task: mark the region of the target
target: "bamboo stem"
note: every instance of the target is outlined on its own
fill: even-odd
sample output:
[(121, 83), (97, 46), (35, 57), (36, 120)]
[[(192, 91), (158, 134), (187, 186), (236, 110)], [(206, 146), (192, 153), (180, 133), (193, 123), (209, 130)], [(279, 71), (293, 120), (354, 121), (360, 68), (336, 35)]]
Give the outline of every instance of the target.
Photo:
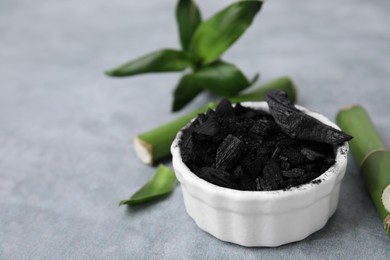
[(378, 150), (386, 148), (370, 118), (366, 111), (361, 107), (357, 105), (351, 105), (346, 107), (339, 112), (337, 116), (337, 121), (341, 126), (345, 127), (346, 131), (353, 135), (354, 137), (349, 143), (352, 153), (355, 159), (360, 167), (366, 157), (371, 151)]
[[(147, 164), (153, 164), (162, 159), (170, 155), (170, 146), (178, 131), (184, 126), (193, 118), (197, 116), (198, 114), (206, 112), (210, 108), (215, 108), (218, 102), (212, 102), (207, 105), (165, 124), (138, 135), (134, 139), (134, 147), (137, 154), (141, 161)], [(286, 77), (281, 77), (266, 84), (255, 90), (240, 96), (229, 99), (233, 102), (252, 101), (259, 101), (264, 99), (266, 92), (272, 89), (280, 89), (286, 92), (292, 101), (296, 101), (296, 88), (290, 78)]]
[(355, 137), (350, 142), (350, 148), (356, 162), (360, 167), (361, 174), (364, 182), (374, 203), (378, 213), (383, 222), (386, 233), (390, 238), (390, 153), (386, 148), (375, 127), (366, 111), (361, 107), (357, 105), (353, 105), (345, 108), (340, 111), (337, 116), (337, 122), (342, 129), (344, 131)]

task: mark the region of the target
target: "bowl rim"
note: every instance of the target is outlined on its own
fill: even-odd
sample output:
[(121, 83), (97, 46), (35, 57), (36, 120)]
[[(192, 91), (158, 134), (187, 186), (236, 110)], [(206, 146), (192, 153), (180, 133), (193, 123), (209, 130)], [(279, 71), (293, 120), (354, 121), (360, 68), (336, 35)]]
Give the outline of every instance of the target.
[[(310, 193), (320, 191), (324, 185), (329, 187), (327, 194), (323, 192), (315, 195), (322, 197), (327, 195), (333, 187), (334, 183), (340, 182), (344, 175), (339, 173), (342, 168), (346, 166), (349, 147), (348, 142), (345, 142), (337, 148), (335, 162), (329, 169), (316, 178), (307, 183), (289, 188), (269, 191), (249, 191), (232, 189), (219, 186), (211, 183), (199, 177), (189, 169), (182, 159), (179, 146), (178, 144), (181, 138), (183, 130), (189, 127), (196, 117), (195, 117), (178, 132), (171, 146), (171, 150), (173, 161), (173, 166), (177, 177), (182, 186), (189, 185), (202, 190), (209, 194), (213, 194), (219, 196), (238, 202), (253, 201), (271, 201), (289, 199)], [(340, 130), (337, 125), (321, 114), (310, 110), (299, 105), (295, 105), (296, 108), (326, 124)], [(240, 105), (256, 109), (260, 109), (269, 112), (268, 105), (264, 100), (257, 102), (241, 102)], [(199, 199), (204, 200), (192, 192), (189, 192)], [(312, 199), (311, 203), (315, 203), (315, 199)], [(314, 183), (320, 181), (320, 183)]]

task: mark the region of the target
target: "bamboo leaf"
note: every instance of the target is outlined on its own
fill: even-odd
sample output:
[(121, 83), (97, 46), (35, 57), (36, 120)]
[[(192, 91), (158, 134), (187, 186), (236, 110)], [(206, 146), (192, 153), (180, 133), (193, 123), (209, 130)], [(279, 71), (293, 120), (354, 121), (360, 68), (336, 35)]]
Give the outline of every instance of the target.
[(179, 0), (176, 10), (176, 15), (179, 32), (180, 40), (183, 50), (188, 51), (191, 42), (192, 36), (198, 26), (201, 22), (201, 16), (200, 11), (197, 6), (193, 0)]
[(230, 97), (235, 95), (244, 89), (250, 86), (252, 82), (250, 82), (240, 70), (232, 64), (227, 63), (220, 61), (201, 68), (194, 74), (197, 82), (206, 89), (217, 95)]
[(156, 171), (155, 175), (139, 190), (135, 193), (127, 200), (122, 200), (119, 204), (120, 206), (125, 204), (130, 205), (135, 205), (152, 200), (167, 194), (173, 191), (176, 183), (176, 178), (174, 172), (169, 168), (161, 164), (160, 164)]
[(216, 14), (201, 24), (196, 31), (192, 39), (191, 48), (197, 58), (204, 64), (210, 63), (216, 60), (240, 37), (251, 24), (255, 16), (262, 6), (262, 2), (258, 1), (240, 1), (235, 3), (234, 3)]
[(172, 111), (177, 111), (184, 107), (185, 106), (200, 93), (203, 89), (196, 81), (196, 80), (193, 74), (187, 74), (182, 77), (176, 88), (174, 92), (174, 99), (172, 107)]
[(117, 77), (131, 76), (144, 73), (157, 72), (181, 71), (191, 66), (191, 62), (188, 57), (184, 52), (176, 50), (170, 49), (164, 49), (162, 50), (156, 51), (146, 55), (122, 65), (112, 70), (106, 72), (107, 75)]

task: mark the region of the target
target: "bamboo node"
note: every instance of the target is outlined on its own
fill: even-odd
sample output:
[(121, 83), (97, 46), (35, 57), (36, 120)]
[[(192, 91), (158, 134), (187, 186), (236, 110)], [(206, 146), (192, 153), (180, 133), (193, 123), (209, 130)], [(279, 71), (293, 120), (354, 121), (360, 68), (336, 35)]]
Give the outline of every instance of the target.
[(341, 108), (342, 111), (349, 110), (355, 107), (356, 107), (360, 106), (356, 104), (349, 104), (351, 105), (347, 105)]
[(368, 158), (368, 157), (377, 152), (383, 152), (387, 150), (384, 148), (376, 148), (378, 149), (374, 149), (367, 153), (364, 157), (360, 164), (360, 167), (359, 168), (361, 169), (364, 163)]
[(382, 197), (381, 197), (384, 208), (389, 212), (390, 212), (390, 184), (388, 184), (386, 188), (383, 190)]

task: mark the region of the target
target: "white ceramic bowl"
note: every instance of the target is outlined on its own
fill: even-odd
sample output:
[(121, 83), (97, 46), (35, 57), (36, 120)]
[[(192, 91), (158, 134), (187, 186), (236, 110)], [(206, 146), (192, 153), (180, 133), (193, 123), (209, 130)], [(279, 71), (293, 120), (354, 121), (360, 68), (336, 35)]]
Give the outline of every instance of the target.
[[(171, 148), (171, 152), (173, 156), (173, 165), (176, 176), (181, 185), (185, 206), (188, 213), (194, 220), (199, 228), (222, 240), (245, 246), (277, 246), (303, 239), (325, 226), (328, 220), (334, 213), (338, 204), (340, 185), (346, 171), (348, 147), (347, 141), (337, 149), (336, 163), (316, 179), (322, 181), (316, 184), (312, 182), (286, 190), (264, 191), (245, 191), (230, 189), (218, 186), (203, 180), (189, 170), (182, 160), (178, 143), (181, 137), (181, 130), (173, 142)], [(297, 105), (297, 108), (325, 123), (339, 129), (336, 125), (324, 116), (301, 107)], [(268, 111), (268, 106), (266, 102), (243, 102), (242, 105), (253, 108)]]

